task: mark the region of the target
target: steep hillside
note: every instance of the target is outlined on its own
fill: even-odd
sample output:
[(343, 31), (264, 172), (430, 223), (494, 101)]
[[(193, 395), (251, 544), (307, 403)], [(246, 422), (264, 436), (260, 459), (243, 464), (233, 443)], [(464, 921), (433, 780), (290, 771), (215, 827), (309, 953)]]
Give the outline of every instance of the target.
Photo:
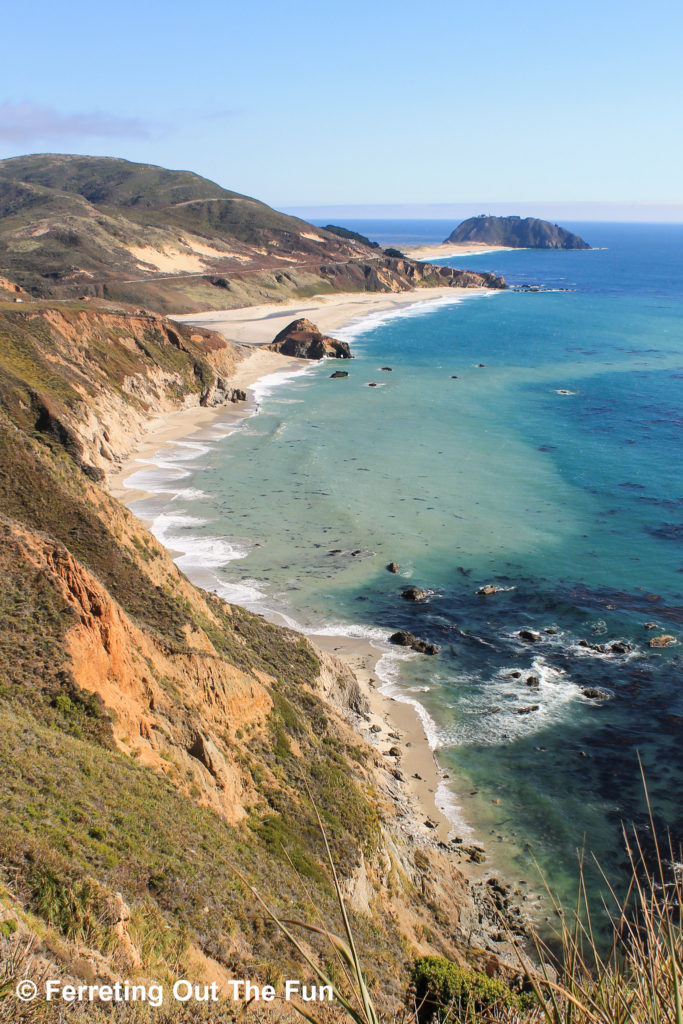
[(451, 233), (445, 241), (456, 243), (476, 242), (513, 247), (552, 249), (586, 249), (591, 248), (582, 238), (564, 228), (546, 221), (533, 218), (522, 219), (518, 216), (501, 217), (481, 215), (464, 221)]
[(99, 310), (84, 304), (64, 304), (51, 309), (25, 302), (21, 307), (6, 306), (0, 317), (0, 401), (22, 429), (38, 431), (43, 439), (66, 449), (75, 463), (93, 479), (102, 479), (123, 452), (129, 451), (142, 435), (150, 415), (179, 409), (189, 405), (213, 406), (231, 398), (227, 380), (247, 351), (207, 330), (190, 329), (144, 312), (134, 315)]
[(181, 312), (232, 307), (335, 290), (395, 290), (411, 287), (410, 279), (387, 260), (383, 252), (355, 235), (328, 231), (276, 211), (254, 199), (227, 190), (195, 174), (115, 159), (47, 154), (0, 160), (0, 276), (36, 298), (98, 297), (145, 306), (160, 312)]
[[(394, 767), (353, 728), (366, 713), (354, 676), (341, 663), (316, 650), (304, 638), (193, 587), (142, 525), (98, 485), (103, 466), (126, 449), (150, 409), (208, 401), (241, 352), (209, 332), (181, 329), (162, 320), (64, 304), (57, 309), (0, 307), (0, 772), (3, 782), (3, 814), (0, 818), (0, 969), (15, 970), (31, 938), (30, 973), (85, 981), (186, 976), (222, 983), (228, 975), (270, 981), (307, 975), (230, 867), (234, 863), (286, 915), (318, 921), (305, 889), (313, 890), (322, 920), (340, 929), (309, 792), (323, 815), (373, 989), (384, 1007), (403, 997), (409, 966), (419, 953), (438, 952), (503, 973), (504, 943), (497, 914), (503, 890), (497, 883), (468, 883), (459, 870), (461, 857), (409, 823), (407, 798)], [(34, 1006), (30, 1013), (16, 1003), (11, 1020), (54, 1020)], [(328, 956), (313, 942), (312, 956)]]

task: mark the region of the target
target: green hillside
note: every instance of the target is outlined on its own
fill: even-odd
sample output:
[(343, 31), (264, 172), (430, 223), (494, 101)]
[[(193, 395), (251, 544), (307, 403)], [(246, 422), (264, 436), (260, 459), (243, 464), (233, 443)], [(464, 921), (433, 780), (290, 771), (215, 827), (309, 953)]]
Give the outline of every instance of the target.
[(45, 154), (0, 160), (0, 274), (36, 297), (74, 298), (83, 294), (136, 303), (145, 302), (159, 310), (247, 304), (225, 296), (231, 285), (226, 277), (252, 275), (284, 268), (316, 267), (325, 262), (342, 263), (369, 255), (367, 247), (278, 212), (256, 200), (228, 190), (196, 174), (110, 158)]

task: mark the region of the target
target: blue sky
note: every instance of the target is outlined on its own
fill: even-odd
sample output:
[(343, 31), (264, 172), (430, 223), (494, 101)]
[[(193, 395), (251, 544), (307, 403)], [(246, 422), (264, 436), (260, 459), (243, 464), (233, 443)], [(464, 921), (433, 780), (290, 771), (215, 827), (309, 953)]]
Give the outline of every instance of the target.
[(279, 207), (361, 204), (428, 204), (554, 201), (683, 201), (682, 62), (683, 6), (667, 0), (653, 0), (648, 8), (628, 1), (510, 2), (417, 4), (414, 0), (347, 0), (232, 3), (202, 0), (192, 3), (122, 0), (116, 5), (70, 2), (63, 6), (39, 0), (13, 12), (11, 36), (6, 34), (0, 78), (0, 157), (44, 151), (104, 154), (192, 170)]

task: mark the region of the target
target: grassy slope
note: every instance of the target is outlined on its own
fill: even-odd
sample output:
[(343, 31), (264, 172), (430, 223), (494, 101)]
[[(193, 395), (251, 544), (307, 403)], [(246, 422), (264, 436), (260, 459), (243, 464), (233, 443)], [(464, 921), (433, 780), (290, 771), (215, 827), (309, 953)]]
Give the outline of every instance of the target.
[(188, 274), (236, 272), (278, 266), (277, 256), (287, 255), (294, 261), (345, 260), (366, 250), (279, 212), (256, 200), (225, 189), (193, 173), (128, 162), (120, 159), (49, 155), (39, 155), (0, 161), (0, 266), (8, 277), (37, 295), (72, 295), (98, 288), (115, 298), (127, 298), (132, 283), (171, 275), (140, 265), (140, 258), (129, 251), (132, 246), (192, 255), (193, 242), (218, 250)]

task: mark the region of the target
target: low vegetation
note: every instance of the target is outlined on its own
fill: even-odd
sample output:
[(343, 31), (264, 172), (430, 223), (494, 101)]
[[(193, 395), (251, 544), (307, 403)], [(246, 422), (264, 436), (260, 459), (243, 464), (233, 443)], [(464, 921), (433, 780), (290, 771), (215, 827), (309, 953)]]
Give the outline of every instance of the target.
[(372, 241), (366, 236), (360, 233), (350, 229), (335, 225), (327, 224), (324, 229), (326, 231), (347, 239), (351, 239), (369, 247), (375, 249), (379, 248), (379, 243)]

